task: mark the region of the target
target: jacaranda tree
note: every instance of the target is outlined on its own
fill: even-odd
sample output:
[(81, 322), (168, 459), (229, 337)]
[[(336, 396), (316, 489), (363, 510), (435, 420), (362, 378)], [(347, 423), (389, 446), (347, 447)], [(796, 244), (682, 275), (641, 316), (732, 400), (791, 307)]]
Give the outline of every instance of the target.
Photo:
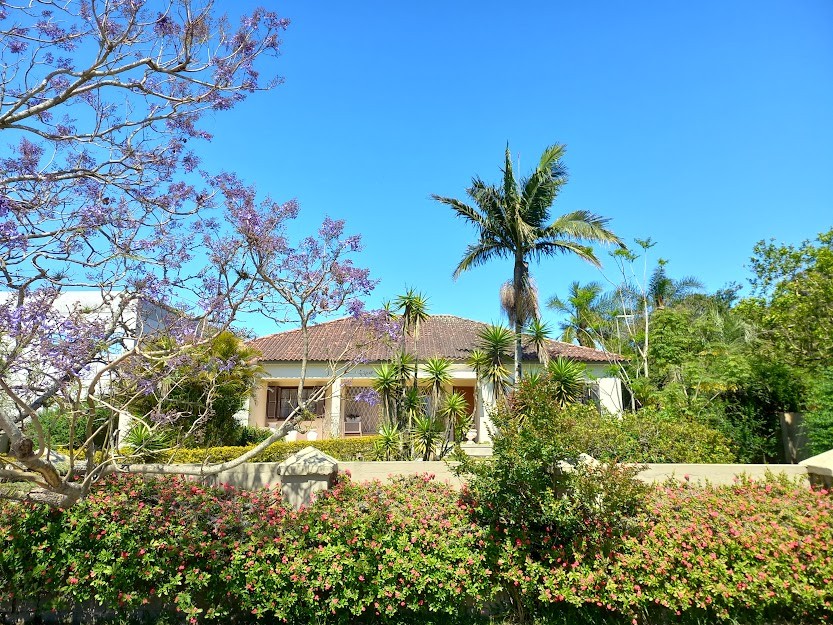
[[(262, 200), (233, 173), (205, 171), (198, 156), (199, 143), (211, 139), (203, 117), (220, 115), (249, 96), (279, 84), (274, 64), (288, 20), (261, 8), (235, 19), (221, 15), (209, 0), (131, 0), (44, 2), (0, 4), (0, 331), (0, 433), (8, 439), (9, 452), (0, 457), (0, 479), (17, 483), (16, 488), (2, 487), (2, 494), (68, 507), (85, 495), (94, 481), (106, 472), (137, 469), (117, 449), (119, 418), (130, 414), (130, 406), (117, 399), (114, 381), (133, 381), (138, 394), (177, 384), (171, 376), (192, 351), (228, 327), (240, 310), (268, 310), (273, 318), (294, 318), (303, 324), (346, 305), (357, 313), (361, 308), (357, 298), (374, 286), (366, 271), (354, 267), (349, 257), (361, 247), (358, 238), (345, 236), (343, 222), (327, 219), (315, 235), (293, 245), (285, 227), (297, 214), (297, 204)], [(73, 441), (66, 464), (57, 464), (49, 453), (37, 415), (53, 407), (69, 415)], [(145, 416), (145, 422), (160, 425), (176, 419), (178, 413), (157, 410)], [(74, 304), (73, 290), (96, 291), (96, 297)], [(268, 441), (278, 440), (294, 425), (287, 422)], [(171, 468), (143, 465), (141, 471), (158, 471)], [(156, 372), (137, 380), (135, 371)]]

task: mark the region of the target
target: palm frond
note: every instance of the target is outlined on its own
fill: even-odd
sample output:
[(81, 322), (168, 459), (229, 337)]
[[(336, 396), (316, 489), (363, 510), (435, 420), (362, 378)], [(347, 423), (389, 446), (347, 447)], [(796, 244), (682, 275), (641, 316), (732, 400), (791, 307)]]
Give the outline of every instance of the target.
[(550, 240), (552, 241), (542, 241), (536, 244), (531, 254), (535, 260), (539, 260), (541, 256), (550, 256), (558, 254), (573, 254), (597, 267), (601, 267), (601, 263), (591, 247), (570, 241)]
[(617, 245), (624, 248), (625, 244), (617, 235), (607, 228), (610, 219), (582, 210), (561, 215), (542, 231), (543, 237), (553, 239), (581, 240), (591, 242)]
[(511, 155), (508, 142), (505, 153), (505, 161), (503, 181), (503, 197), (505, 201), (505, 207), (516, 210), (519, 205), (520, 199), (511, 161)]
[(538, 289), (528, 271), (524, 271), (521, 282), (521, 286), (518, 293), (520, 305), (519, 309), (516, 309), (516, 293), (514, 280), (509, 280), (502, 285), (499, 292), (501, 306), (508, 319), (511, 326), (515, 325), (518, 317), (522, 326), (532, 320), (536, 320), (541, 316), (538, 301)]
[(480, 214), (477, 209), (457, 199), (444, 197), (432, 193), (432, 199), (439, 202), (450, 206), (457, 216), (467, 220), (477, 226), (482, 227), (486, 221), (486, 217)]
[(496, 241), (487, 241), (469, 245), (464, 256), (458, 264), (453, 273), (455, 279), (463, 272), (469, 269), (486, 263), (496, 257), (506, 257), (511, 253), (507, 248)]

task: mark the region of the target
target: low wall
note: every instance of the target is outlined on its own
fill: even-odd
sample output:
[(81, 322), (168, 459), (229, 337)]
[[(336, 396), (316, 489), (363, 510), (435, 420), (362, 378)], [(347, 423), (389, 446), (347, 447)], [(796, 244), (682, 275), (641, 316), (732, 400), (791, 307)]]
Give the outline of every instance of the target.
[[(733, 484), (744, 475), (751, 479), (764, 479), (768, 474), (783, 475), (790, 479), (796, 479), (808, 485), (812, 482), (819, 484), (828, 483), (833, 472), (833, 450), (797, 465), (789, 464), (768, 465), (764, 464), (646, 464), (644, 470), (639, 473), (638, 478), (646, 483), (661, 483), (670, 478), (693, 483), (724, 485)], [(431, 474), (440, 481), (461, 489), (465, 480), (455, 475), (448, 463), (441, 461), (398, 461), (384, 462), (353, 461), (338, 463), (339, 472), (349, 472), (352, 481), (365, 482), (376, 480), (385, 481), (393, 476)], [(233, 469), (202, 479), (204, 483), (215, 485), (226, 484), (243, 489), (274, 487), (280, 485), (279, 463), (245, 463)]]
[(743, 476), (755, 480), (765, 479), (769, 474), (776, 475), (783, 475), (792, 480), (797, 479), (809, 486), (810, 482), (806, 466), (792, 464), (647, 464), (645, 469), (638, 474), (638, 478), (647, 483), (661, 483), (671, 478), (681, 481), (687, 481), (693, 483), (720, 485), (730, 485), (736, 482)]

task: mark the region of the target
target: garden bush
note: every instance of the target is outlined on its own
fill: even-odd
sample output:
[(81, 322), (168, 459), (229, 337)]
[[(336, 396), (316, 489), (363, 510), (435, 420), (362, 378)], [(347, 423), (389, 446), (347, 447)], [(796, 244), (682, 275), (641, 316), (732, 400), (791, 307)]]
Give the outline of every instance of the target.
[[(348, 461), (373, 458), (373, 447), (377, 436), (364, 436), (339, 439), (327, 439), (312, 441), (281, 441), (275, 442), (258, 455), (249, 460), (249, 462), (281, 462), (293, 454), (310, 445), (339, 460)], [(217, 463), (232, 460), (255, 447), (255, 443), (250, 445), (234, 447), (190, 448), (179, 449), (169, 456), (165, 461), (188, 464)]]
[[(127, 475), (101, 479), (90, 496), (65, 512), (40, 505), (0, 502), (0, 620), (23, 607), (45, 617), (53, 609), (63, 612), (94, 604), (127, 618), (145, 608), (172, 621), (367, 623), (474, 623), (482, 610), (497, 616), (502, 602), (511, 602), (517, 613), (550, 622), (654, 624), (664, 623), (801, 624), (828, 622), (833, 616), (833, 501), (829, 494), (775, 481), (709, 488), (677, 484), (650, 489), (641, 512), (631, 515), (628, 530), (607, 536), (605, 548), (578, 532), (568, 545), (555, 527), (543, 528), (537, 539), (523, 524), (504, 525), (500, 530), (476, 523), (472, 511), (452, 489), (421, 476), (387, 484), (355, 484), (346, 479), (299, 512), (285, 508), (274, 491), (245, 492), (206, 488), (180, 478), (145, 479)], [(584, 501), (593, 502), (593, 481), (580, 486)]]
[[(654, 490), (644, 514), (638, 520), (639, 530), (622, 539), (615, 550), (603, 557), (594, 552), (590, 558), (579, 552), (567, 561), (561, 549), (551, 550), (528, 566), (517, 565), (512, 573), (543, 613), (549, 608), (557, 613), (565, 607), (619, 614), (641, 623), (687, 622), (694, 623), (730, 622), (767, 624), (784, 622), (817, 623), (833, 619), (833, 501), (826, 490), (816, 491), (773, 480), (765, 482), (742, 482), (734, 486), (700, 488), (678, 483)], [(517, 562), (523, 554), (514, 554), (513, 561)]]
[[(38, 419), (42, 429), (46, 446), (52, 449), (69, 446), (71, 423), (73, 418), (71, 414), (57, 407), (44, 409), (39, 415)], [(72, 444), (76, 449), (84, 443), (86, 436), (87, 415), (82, 414), (75, 416), (75, 421)], [(94, 432), (105, 425), (110, 418), (110, 414), (104, 409), (100, 409), (94, 414), (92, 426)], [(38, 438), (38, 432), (29, 419), (24, 429), (24, 434), (34, 440), (37, 446)], [(94, 436), (93, 440), (97, 447), (101, 447), (108, 432), (104, 429)]]
[(400, 479), (390, 484), (356, 485), (344, 479), (312, 505), (295, 512), (283, 506), (276, 491), (243, 492), (205, 488), (179, 478), (142, 479), (133, 475), (108, 478), (86, 499), (64, 512), (38, 505), (0, 503), (0, 615), (29, 607), (41, 616), (54, 609), (66, 612), (93, 603), (124, 615), (144, 608), (181, 614), (184, 620), (251, 619), (352, 623), (359, 616), (378, 622), (418, 622), (465, 617), (490, 596), (490, 584), (482, 551), (483, 533), (471, 522), (452, 489), (423, 477)]
[(833, 367), (820, 370), (809, 384), (810, 390), (807, 400), (808, 405), (805, 417), (805, 427), (810, 446), (810, 454), (820, 454), (833, 449)]
[(562, 407), (552, 391), (549, 377), (545, 375), (532, 382), (526, 381), (512, 399), (499, 408), (494, 416), (501, 432), (520, 432), (527, 429), (527, 434), (539, 439), (550, 439), (566, 457), (576, 458), (582, 452), (604, 462), (655, 463), (730, 463), (736, 460), (731, 450), (731, 441), (719, 431), (693, 419), (669, 414), (658, 408), (646, 407), (635, 413), (628, 412), (620, 417), (608, 413), (591, 404), (570, 404)]

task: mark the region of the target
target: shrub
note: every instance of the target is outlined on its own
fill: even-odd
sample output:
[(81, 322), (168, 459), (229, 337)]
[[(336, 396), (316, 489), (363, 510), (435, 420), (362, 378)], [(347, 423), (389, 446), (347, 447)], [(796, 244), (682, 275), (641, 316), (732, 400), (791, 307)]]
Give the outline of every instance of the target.
[(330, 622), (405, 622), (424, 623), (466, 615), (471, 607), (480, 607), (493, 596), (481, 545), (485, 534), (471, 523), (466, 511), (459, 506), (454, 491), (425, 477), (398, 478), (389, 484), (358, 485), (344, 480), (308, 508), (262, 525), (236, 554), (229, 570), (237, 589), (249, 588), (237, 597), (245, 611), (270, 620), (275, 618), (295, 623)]
[[(43, 431), (46, 445), (52, 449), (70, 446), (70, 429), (72, 418), (72, 414), (56, 407), (46, 409), (39, 413), (38, 420)], [(82, 414), (75, 416), (75, 430), (73, 434), (73, 447), (79, 448), (86, 439), (87, 414)], [(110, 413), (103, 408), (95, 412), (92, 425), (93, 432), (105, 424), (110, 418)], [(32, 424), (30, 419), (24, 429), (24, 434), (33, 439), (37, 445), (38, 437), (36, 429)], [(97, 448), (101, 447), (107, 434), (105, 429), (92, 438)]]
[(255, 445), (265, 440), (271, 436), (273, 432), (271, 429), (252, 426), (240, 426), (235, 432), (233, 437), (235, 445), (233, 446), (240, 446)]
[[(348, 461), (373, 457), (373, 446), (377, 436), (364, 436), (340, 439), (327, 439), (312, 441), (277, 441), (253, 458), (248, 462), (281, 462), (293, 454), (310, 445), (339, 460)], [(241, 447), (216, 447), (204, 449), (177, 449), (166, 461), (187, 464), (217, 463), (232, 460), (255, 447), (255, 444)]]
[(581, 423), (595, 413), (594, 407), (575, 405), (561, 406), (561, 398), (551, 392), (550, 383), (559, 384), (546, 374), (535, 380), (524, 381), (518, 391), (492, 417), (497, 429), (491, 462), (462, 462), (463, 470), (474, 473), (469, 485), (469, 499), (477, 517), (500, 535), (509, 532), (521, 532), (519, 539), (539, 545), (588, 540), (603, 550), (609, 537), (628, 531), (632, 517), (640, 508), (646, 486), (634, 479), (641, 467), (584, 462), (580, 457), (588, 451)]
[(643, 623), (678, 622), (701, 623), (727, 622), (756, 623), (792, 622), (815, 623), (829, 620), (833, 611), (833, 502), (826, 491), (813, 491), (793, 485), (770, 481), (766, 482), (743, 482), (734, 486), (699, 488), (676, 484), (654, 490), (644, 515), (639, 519), (640, 531), (621, 541), (617, 551), (598, 561), (578, 556), (567, 564), (557, 549), (550, 552), (534, 566), (523, 570), (530, 593), (552, 608), (564, 606), (621, 614)]
[(833, 449), (833, 366), (818, 372), (810, 383), (810, 388), (807, 401), (808, 409), (805, 415), (805, 426), (812, 454), (818, 454)]
[(359, 618), (380, 622), (429, 622), (468, 614), (468, 606), (479, 606), (492, 595), (481, 544), (484, 535), (470, 520), (451, 488), (422, 477), (362, 485), (343, 480), (313, 504), (296, 512), (285, 508), (274, 491), (243, 492), (205, 488), (179, 478), (143, 479), (134, 475), (106, 478), (87, 499), (65, 512), (38, 505), (0, 503), (0, 613), (28, 606), (43, 615), (53, 609), (67, 611), (92, 603), (126, 617), (143, 607), (177, 613), (194, 620), (288, 619), (294, 622), (353, 622)]
[[(547, 623), (730, 623), (734, 625), (830, 622), (833, 612), (833, 499), (826, 493), (779, 482), (742, 483), (729, 487), (704, 488), (680, 485), (652, 488), (639, 515), (630, 511), (628, 532), (608, 536), (605, 548), (578, 532), (569, 544), (560, 540), (558, 527), (545, 528), (535, 536), (523, 523), (497, 528), (477, 524), (452, 489), (420, 476), (387, 484), (355, 484), (345, 479), (299, 512), (286, 509), (274, 491), (244, 492), (203, 487), (180, 478), (145, 479), (128, 475), (101, 479), (89, 497), (65, 512), (41, 505), (0, 502), (0, 617), (25, 606), (43, 618), (53, 609), (64, 612), (92, 605), (116, 612), (125, 621), (145, 607), (178, 624), (187, 621), (362, 623), (471, 623), (504, 598)], [(589, 467), (574, 483), (578, 516), (589, 515), (580, 506), (607, 505), (597, 495), (606, 467)]]
[(90, 603), (123, 612), (149, 605), (190, 615), (225, 616), (229, 610), (227, 578), (223, 575), (235, 542), (244, 538), (247, 527), (268, 514), (268, 510), (280, 504), (272, 492), (244, 493), (203, 488), (180, 478), (146, 479), (136, 476), (110, 477), (82, 501), (66, 511), (56, 511), (40, 505), (6, 504), (0, 507), (0, 578), (0, 606), (37, 606), (42, 614), (52, 609), (67, 610)]

